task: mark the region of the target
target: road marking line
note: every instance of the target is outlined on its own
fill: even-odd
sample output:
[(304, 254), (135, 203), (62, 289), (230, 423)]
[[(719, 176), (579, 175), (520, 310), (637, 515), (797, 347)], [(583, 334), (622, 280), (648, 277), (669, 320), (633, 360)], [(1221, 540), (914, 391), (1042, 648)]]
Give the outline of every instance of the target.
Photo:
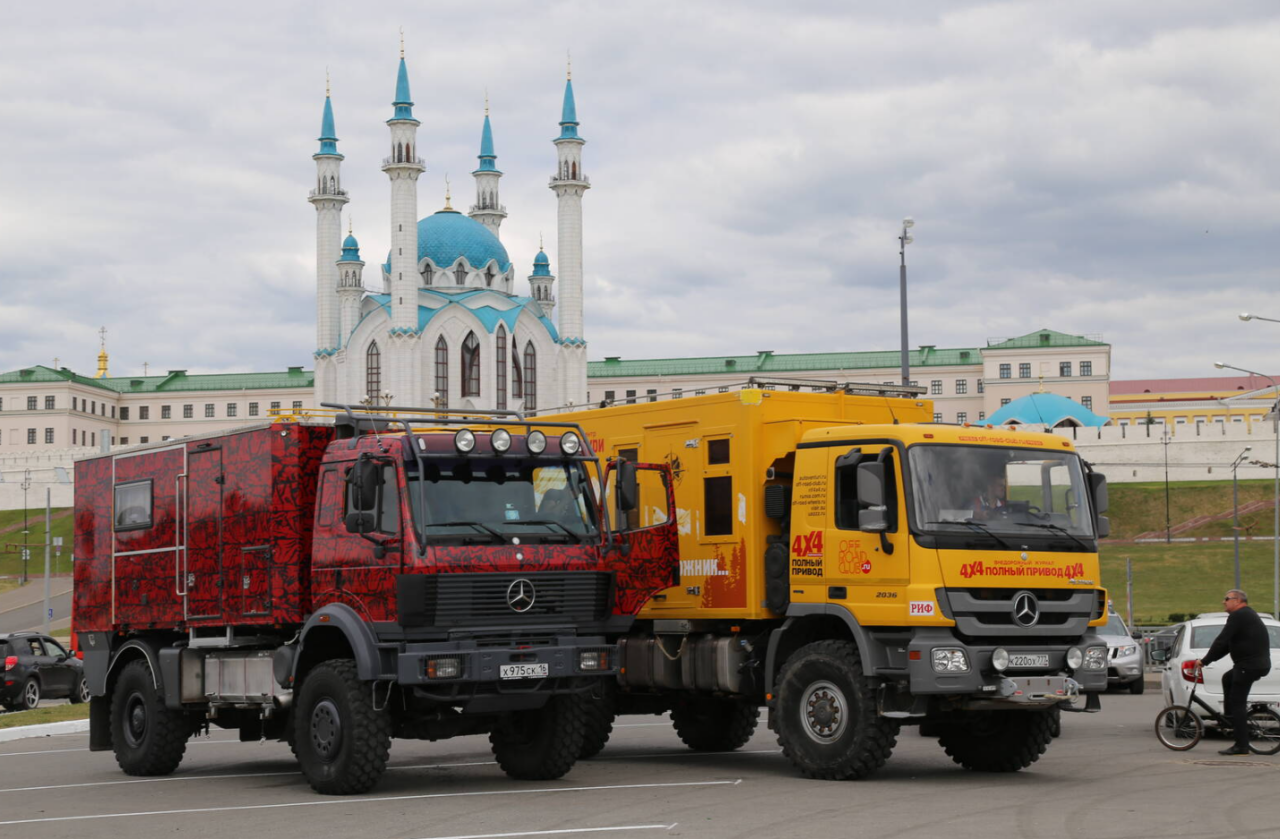
[[(87, 747), (83, 748), (46, 750), (6, 753), (0, 753), (0, 758), (14, 757), (30, 755), (35, 755), (82, 752), (88, 752)], [(187, 742), (189, 746), (202, 745), (213, 745), (242, 744), (238, 739), (233, 739), (219, 740), (212, 739), (208, 740), (195, 740)], [(274, 744), (277, 741), (267, 741)]]
[(675, 828), (678, 823), (673, 823), (669, 825), (635, 825), (566, 829), (497, 833), (459, 835), (440, 837), (430, 837), (430, 839), (506, 839), (510, 837), (543, 836), (606, 832), (629, 830), (664, 830), (669, 831)]
[(614, 728), (650, 727), (662, 727), (667, 728), (671, 727), (671, 722), (664, 722), (662, 723), (625, 724), (619, 724), (615, 723)]
[(593, 758), (592, 761), (623, 761), (635, 759), (673, 757), (687, 758), (692, 757), (727, 756), (733, 755), (742, 756), (746, 755), (781, 754), (783, 749), (751, 750), (740, 750), (713, 752), (674, 751), (670, 752), (633, 755), (621, 755)]
[(286, 803), (148, 811), (53, 817), (0, 821), (0, 826), (123, 818), (162, 815), (187, 815), (201, 813), (246, 811), (332, 805), (351, 806), (360, 803), (374, 803), (466, 797), (621, 790), (739, 785), (742, 779), (731, 781), (718, 781), (608, 785), (581, 787), (547, 788), (516, 790), (500, 790), (370, 797), (366, 798), (330, 798)]

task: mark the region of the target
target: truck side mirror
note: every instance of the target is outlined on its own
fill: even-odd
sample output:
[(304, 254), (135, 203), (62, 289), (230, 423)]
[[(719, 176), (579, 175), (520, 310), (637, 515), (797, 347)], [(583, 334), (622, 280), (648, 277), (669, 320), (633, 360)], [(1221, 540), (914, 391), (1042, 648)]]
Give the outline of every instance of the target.
[(1105, 516), (1097, 516), (1097, 534), (1098, 538), (1107, 538), (1110, 533), (1110, 527), (1109, 518)]
[(881, 462), (864, 462), (857, 465), (857, 492), (859, 508), (858, 517), (858, 528), (866, 532), (886, 532), (889, 528), (888, 510), (885, 501), (885, 465)]
[(371, 512), (366, 512), (354, 511), (347, 514), (344, 521), (345, 526), (348, 532), (355, 534), (362, 535), (375, 532), (377, 527), (376, 518), (375, 514)]
[(1088, 476), (1091, 494), (1093, 498), (1095, 513), (1100, 516), (1107, 511), (1109, 502), (1109, 497), (1106, 479), (1104, 475), (1092, 471)]
[(383, 475), (382, 465), (370, 459), (359, 459), (350, 469), (347, 476), (347, 482), (351, 488), (349, 509), (360, 512), (369, 512), (376, 509), (379, 491), (382, 485)]
[(621, 511), (635, 510), (639, 502), (639, 491), (636, 465), (625, 460), (619, 460), (617, 470), (616, 491), (616, 501), (617, 509)]

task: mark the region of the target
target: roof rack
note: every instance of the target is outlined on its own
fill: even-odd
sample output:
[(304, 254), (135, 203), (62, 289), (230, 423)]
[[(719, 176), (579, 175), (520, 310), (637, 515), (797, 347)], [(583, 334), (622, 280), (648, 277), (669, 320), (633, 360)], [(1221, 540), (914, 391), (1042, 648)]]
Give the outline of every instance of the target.
[(363, 427), (375, 433), (381, 433), (398, 425), (404, 433), (412, 435), (414, 426), (455, 426), (479, 423), (489, 425), (518, 426), (530, 429), (539, 428), (562, 428), (576, 432), (583, 447), (582, 456), (589, 459), (595, 459), (588, 437), (578, 423), (542, 421), (525, 418), (521, 412), (506, 410), (485, 410), (473, 409), (463, 410), (390, 406), (370, 406), (335, 403), (322, 403), (321, 407), (334, 409), (337, 436), (342, 439), (358, 436)]
[(815, 391), (830, 392), (841, 392), (854, 395), (893, 396), (908, 398), (926, 394), (926, 389), (919, 386), (856, 382), (841, 382), (826, 380), (795, 379), (771, 377), (750, 377), (747, 382), (747, 386), (771, 390), (781, 387), (791, 388), (808, 387)]

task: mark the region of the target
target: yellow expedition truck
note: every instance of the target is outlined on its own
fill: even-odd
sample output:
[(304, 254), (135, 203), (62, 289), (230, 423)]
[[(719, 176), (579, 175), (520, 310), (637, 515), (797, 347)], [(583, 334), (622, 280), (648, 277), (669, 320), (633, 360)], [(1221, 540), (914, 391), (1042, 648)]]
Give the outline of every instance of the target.
[(1107, 596), (1101, 585), (1097, 540), (1108, 533), (1106, 484), (1061, 436), (999, 428), (931, 423), (933, 406), (916, 389), (845, 385), (818, 392), (795, 392), (762, 385), (727, 393), (573, 411), (596, 452), (625, 462), (605, 494), (618, 528), (650, 527), (665, 523), (669, 514), (666, 470), (626, 469), (625, 463), (669, 465), (679, 534), (679, 581), (649, 598), (632, 630), (619, 641), (622, 668), (613, 704), (588, 738), (587, 755), (604, 747), (614, 713), (671, 711), (677, 733), (695, 750), (734, 750), (752, 737), (762, 704), (787, 758), (806, 776), (827, 779), (863, 778), (887, 761), (901, 725), (920, 725), (958, 764), (978, 771), (1018, 771), (1038, 759), (1051, 740), (1059, 708), (1096, 711), (1107, 680), (1107, 646), (1091, 629), (1105, 623)]

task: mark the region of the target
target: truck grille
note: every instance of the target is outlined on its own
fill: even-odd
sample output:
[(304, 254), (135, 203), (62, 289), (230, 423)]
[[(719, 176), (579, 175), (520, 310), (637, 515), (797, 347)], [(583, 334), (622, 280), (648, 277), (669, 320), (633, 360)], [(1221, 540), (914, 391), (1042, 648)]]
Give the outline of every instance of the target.
[[(946, 603), (948, 616), (955, 620), (959, 631), (965, 635), (993, 637), (1008, 636), (1078, 636), (1085, 632), (1089, 622), (1100, 615), (1098, 593), (1092, 590), (1041, 589), (947, 588), (940, 600)], [(1019, 625), (1014, 616), (1014, 600), (1022, 591), (1034, 594), (1038, 615), (1032, 626)]]
[[(483, 626), (520, 626), (551, 623), (589, 623), (607, 619), (611, 608), (612, 575), (606, 572), (538, 572), (526, 574), (501, 573), (407, 574), (398, 576), (399, 615), (402, 626), (428, 626), (444, 628)], [(532, 600), (519, 599), (516, 605), (523, 610), (517, 612), (508, 601), (511, 595), (521, 595)]]

